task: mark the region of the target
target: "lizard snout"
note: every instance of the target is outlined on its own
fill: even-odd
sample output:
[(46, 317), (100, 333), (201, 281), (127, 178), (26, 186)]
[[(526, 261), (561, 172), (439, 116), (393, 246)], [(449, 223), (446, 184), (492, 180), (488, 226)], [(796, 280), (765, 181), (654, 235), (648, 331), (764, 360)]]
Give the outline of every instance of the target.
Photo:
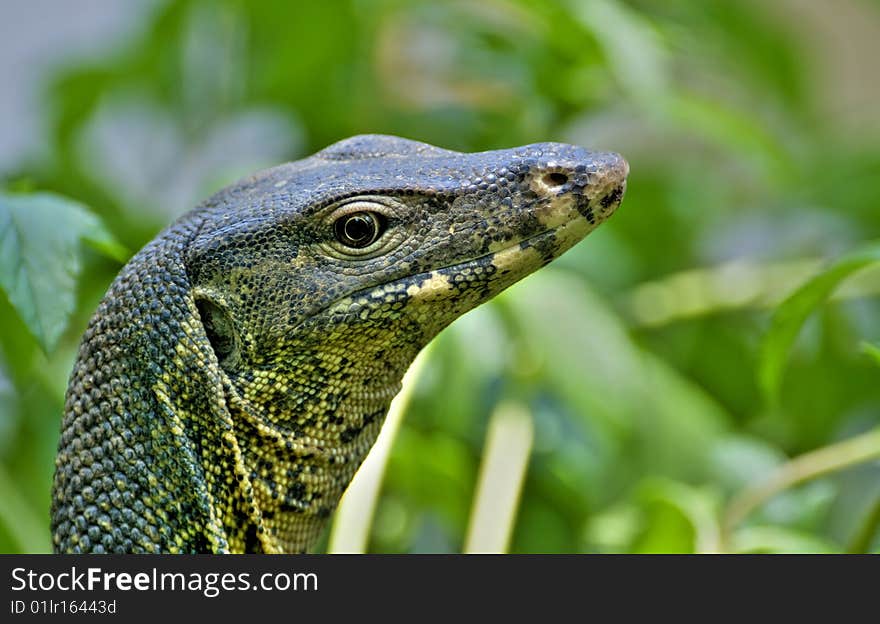
[(592, 225), (597, 225), (611, 215), (620, 203), (624, 193), (629, 167), (625, 159), (618, 154), (610, 152), (591, 152), (582, 148), (571, 146), (561, 149), (555, 144), (547, 144), (557, 149), (544, 151), (544, 158), (532, 164), (529, 171), (529, 188), (538, 198), (537, 211), (545, 225), (556, 225), (580, 214)]
[(584, 195), (597, 196), (597, 192), (616, 188), (624, 184), (629, 171), (628, 163), (621, 155), (611, 152), (590, 152), (576, 147), (570, 156), (552, 157), (531, 167), (532, 189), (540, 195), (554, 197), (562, 193), (571, 192)]
[(598, 200), (596, 209), (603, 218), (607, 218), (619, 205), (623, 197), (626, 186), (626, 180), (629, 173), (629, 165), (623, 157), (615, 153), (603, 153), (597, 160), (597, 169), (594, 175), (594, 184), (596, 189), (592, 196), (594, 200)]

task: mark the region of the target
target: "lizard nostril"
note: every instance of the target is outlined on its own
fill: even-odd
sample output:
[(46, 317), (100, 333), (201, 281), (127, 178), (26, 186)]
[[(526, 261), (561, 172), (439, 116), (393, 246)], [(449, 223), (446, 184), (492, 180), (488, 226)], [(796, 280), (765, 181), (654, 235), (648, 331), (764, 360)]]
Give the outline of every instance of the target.
[(543, 181), (547, 187), (557, 190), (568, 182), (568, 177), (566, 174), (558, 172), (551, 172), (545, 174), (543, 177)]

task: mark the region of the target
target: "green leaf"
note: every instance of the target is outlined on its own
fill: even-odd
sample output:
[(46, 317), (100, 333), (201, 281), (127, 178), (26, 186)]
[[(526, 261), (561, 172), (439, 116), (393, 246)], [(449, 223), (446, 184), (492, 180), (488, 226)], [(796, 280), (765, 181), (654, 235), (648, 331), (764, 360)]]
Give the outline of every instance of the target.
[(667, 53), (659, 34), (649, 21), (639, 11), (631, 10), (623, 3), (606, 0), (593, 0), (589, 2), (571, 2), (570, 6), (573, 18), (595, 37), (606, 57), (608, 66), (618, 81), (634, 95), (648, 100), (666, 91), (670, 73)]
[(862, 352), (864, 353), (872, 359), (880, 366), (880, 346), (872, 344), (873, 343), (863, 342), (861, 345)]
[(49, 354), (54, 348), (75, 308), (76, 282), (81, 270), (81, 241), (85, 242), (101, 253), (121, 262), (128, 258), (128, 252), (107, 230), (98, 218), (82, 204), (48, 192), (24, 195), (0, 194), (0, 287), (44, 351)]
[(880, 261), (880, 243), (873, 243), (839, 259), (822, 272), (810, 279), (785, 300), (776, 310), (771, 321), (771, 326), (764, 340), (759, 362), (758, 381), (767, 398), (773, 402), (777, 399), (784, 367), (790, 349), (808, 315), (828, 298), (841, 282), (857, 271)]
[[(631, 464), (685, 480), (699, 473), (700, 467), (705, 466), (714, 443), (723, 434), (728, 417), (714, 399), (664, 361), (637, 345), (613, 309), (576, 276), (549, 268), (538, 276), (523, 281), (498, 297), (497, 304), (506, 307), (525, 348), (517, 359), (528, 367), (531, 359), (541, 383), (570, 406), (583, 431), (588, 431), (592, 446), (586, 455), (573, 438), (561, 444), (555, 452), (557, 458), (565, 457), (565, 465), (559, 473), (581, 479), (607, 480), (621, 449), (620, 445), (625, 439), (632, 454), (629, 458)], [(579, 474), (574, 468), (580, 465), (587, 471)], [(577, 488), (586, 495), (582, 484)]]
[(720, 550), (720, 528), (719, 519), (720, 497), (713, 489), (696, 487), (668, 479), (656, 477), (647, 479), (640, 485), (639, 498), (650, 516), (647, 530), (639, 539), (637, 551), (646, 552), (714, 553)]

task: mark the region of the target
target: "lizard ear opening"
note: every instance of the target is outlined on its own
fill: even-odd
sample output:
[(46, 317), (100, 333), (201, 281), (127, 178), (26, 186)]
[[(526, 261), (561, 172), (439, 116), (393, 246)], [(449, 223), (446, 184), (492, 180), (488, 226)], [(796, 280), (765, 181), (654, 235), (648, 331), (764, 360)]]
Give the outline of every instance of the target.
[(207, 299), (197, 299), (195, 303), (197, 308), (208, 339), (220, 365), (225, 369), (231, 368), (239, 359), (238, 339), (231, 318), (226, 310)]

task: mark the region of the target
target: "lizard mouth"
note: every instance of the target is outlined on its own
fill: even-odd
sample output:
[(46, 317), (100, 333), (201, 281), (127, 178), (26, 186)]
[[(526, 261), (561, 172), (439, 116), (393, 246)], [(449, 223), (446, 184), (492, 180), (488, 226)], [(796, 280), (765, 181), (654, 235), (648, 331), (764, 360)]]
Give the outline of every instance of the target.
[(443, 293), (471, 291), (478, 295), (469, 307), (473, 307), (499, 293), (504, 289), (557, 258), (579, 242), (601, 222), (592, 222), (583, 215), (576, 213), (574, 217), (560, 224), (510, 243), (499, 249), (471, 258), (416, 274), (396, 278), (354, 292), (334, 301), (315, 314), (312, 318), (359, 314), (369, 307), (370, 303), (386, 303), (390, 301), (408, 301), (415, 298), (428, 300), (443, 298)]

